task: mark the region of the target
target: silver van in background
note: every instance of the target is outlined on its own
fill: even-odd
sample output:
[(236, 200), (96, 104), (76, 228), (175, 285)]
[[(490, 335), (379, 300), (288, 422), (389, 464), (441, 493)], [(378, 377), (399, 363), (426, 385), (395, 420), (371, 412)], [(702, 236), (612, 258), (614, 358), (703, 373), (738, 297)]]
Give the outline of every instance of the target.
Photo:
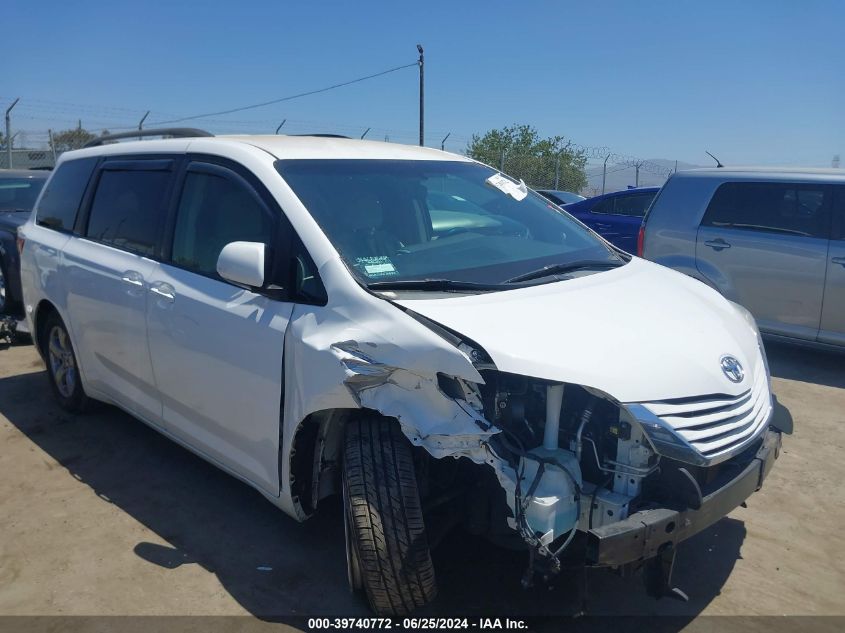
[(723, 296), (746, 307), (754, 315), (761, 331), (771, 337), (812, 344), (845, 346), (845, 169), (708, 168), (677, 172), (667, 181), (645, 217), (638, 245), (639, 255), (697, 278), (720, 292)]

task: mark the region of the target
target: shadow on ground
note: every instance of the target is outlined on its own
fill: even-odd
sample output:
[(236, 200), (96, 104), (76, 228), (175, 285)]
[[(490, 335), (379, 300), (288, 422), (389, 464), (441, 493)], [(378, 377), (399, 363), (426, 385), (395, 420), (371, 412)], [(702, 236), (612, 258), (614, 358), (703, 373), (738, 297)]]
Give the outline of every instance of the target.
[(811, 349), (779, 342), (766, 341), (765, 346), (772, 376), (775, 377), (837, 388), (845, 389), (845, 352)]
[[(145, 542), (134, 545), (135, 555), (168, 571), (195, 562), (216, 575), (230, 595), (249, 612), (265, 620), (304, 615), (369, 615), (366, 605), (347, 591), (341, 513), (337, 500), (326, 502), (317, 516), (305, 524), (295, 523), (254, 491), (120, 411), (103, 405), (93, 414), (69, 417), (49, 401), (36, 415), (24, 415), (24, 404), (47, 393), (46, 376), (41, 372), (0, 379), (0, 412), (31, 440), (99, 496), (106, 499), (157, 534), (168, 546)], [(552, 587), (538, 586), (526, 591), (519, 587), (527, 555), (503, 550), (455, 531), (434, 552), (440, 590), (438, 600), (419, 615), (513, 616), (570, 615), (579, 610), (578, 574), (562, 575)], [(659, 614), (683, 616), (681, 622), (701, 611), (719, 592), (739, 557), (746, 530), (742, 521), (726, 518), (679, 547), (675, 583), (690, 595), (690, 603), (647, 598), (639, 578), (624, 579), (598, 569), (588, 573), (588, 614)]]

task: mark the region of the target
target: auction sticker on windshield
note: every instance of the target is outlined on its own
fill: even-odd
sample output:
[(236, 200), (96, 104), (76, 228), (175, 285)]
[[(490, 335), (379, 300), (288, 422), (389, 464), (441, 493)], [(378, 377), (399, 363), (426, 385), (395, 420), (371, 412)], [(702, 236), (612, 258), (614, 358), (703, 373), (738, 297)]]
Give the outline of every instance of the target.
[(396, 274), (397, 272), (389, 257), (385, 256), (375, 256), (373, 257), (360, 257), (356, 258), (356, 265), (363, 268), (365, 272), (369, 277), (374, 278), (382, 277)]

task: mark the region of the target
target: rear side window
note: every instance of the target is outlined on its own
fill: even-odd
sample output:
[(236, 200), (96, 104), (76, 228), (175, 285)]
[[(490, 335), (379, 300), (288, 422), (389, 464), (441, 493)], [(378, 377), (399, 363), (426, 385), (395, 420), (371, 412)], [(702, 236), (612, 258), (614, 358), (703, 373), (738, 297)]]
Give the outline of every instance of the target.
[(86, 235), (91, 239), (145, 256), (154, 256), (166, 209), (167, 195), (172, 172), (163, 170), (150, 171), (139, 169), (125, 170), (102, 170), (91, 206)]
[(40, 200), (36, 214), (36, 223), (41, 226), (61, 231), (72, 232), (82, 198), (98, 159), (93, 157), (73, 160), (63, 162), (52, 176)]
[(591, 209), (592, 213), (607, 214), (614, 214), (614, 204), (615, 198), (611, 197), (600, 201), (593, 205)]
[(207, 170), (189, 171), (186, 177), (177, 215), (171, 259), (177, 265), (205, 275), (217, 277), (216, 267), (218, 258), (224, 246), (235, 241), (261, 242), (270, 246), (273, 240), (273, 222), (268, 212), (248, 184), (235, 176), (226, 177), (226, 170), (219, 167)]
[(730, 228), (813, 237), (828, 238), (830, 229), (828, 211), (832, 189), (825, 185), (794, 183), (765, 183), (732, 182), (722, 184), (716, 191), (708, 207), (702, 222), (704, 226)]
[(643, 218), (645, 213), (654, 197), (655, 193), (647, 193), (645, 194), (640, 194), (621, 196), (617, 197), (615, 207), (613, 213), (620, 215)]
[(33, 207), (39, 193), (45, 181), (39, 178), (5, 178), (0, 175), (0, 211), (30, 211)]

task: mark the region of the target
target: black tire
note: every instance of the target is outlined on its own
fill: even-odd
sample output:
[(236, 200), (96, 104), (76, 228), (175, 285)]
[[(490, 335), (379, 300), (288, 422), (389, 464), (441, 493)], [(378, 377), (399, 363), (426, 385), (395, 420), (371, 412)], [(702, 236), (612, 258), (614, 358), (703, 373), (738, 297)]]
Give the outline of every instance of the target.
[(2, 316), (11, 310), (11, 305), (10, 290), (9, 286), (10, 282), (6, 265), (1, 256), (0, 258), (0, 316)]
[(356, 581), (363, 587), (372, 608), (379, 615), (404, 615), (431, 602), (437, 594), (435, 575), (428, 545), (410, 444), (395, 421), (374, 417), (350, 422), (347, 426), (344, 445), (343, 492), (350, 569), (350, 584), (354, 590)]
[[(40, 330), (40, 345), (47, 367), (48, 378), (53, 394), (61, 408), (72, 413), (81, 413), (89, 408), (89, 400), (83, 389), (78, 370), (78, 365), (75, 352), (68, 331), (61, 318), (54, 312), (49, 314)], [(74, 379), (71, 386), (66, 382), (61, 382), (51, 348), (51, 336), (55, 334), (63, 334), (66, 345), (65, 358), (67, 363), (73, 364), (65, 366), (65, 370), (72, 370), (74, 374)]]

